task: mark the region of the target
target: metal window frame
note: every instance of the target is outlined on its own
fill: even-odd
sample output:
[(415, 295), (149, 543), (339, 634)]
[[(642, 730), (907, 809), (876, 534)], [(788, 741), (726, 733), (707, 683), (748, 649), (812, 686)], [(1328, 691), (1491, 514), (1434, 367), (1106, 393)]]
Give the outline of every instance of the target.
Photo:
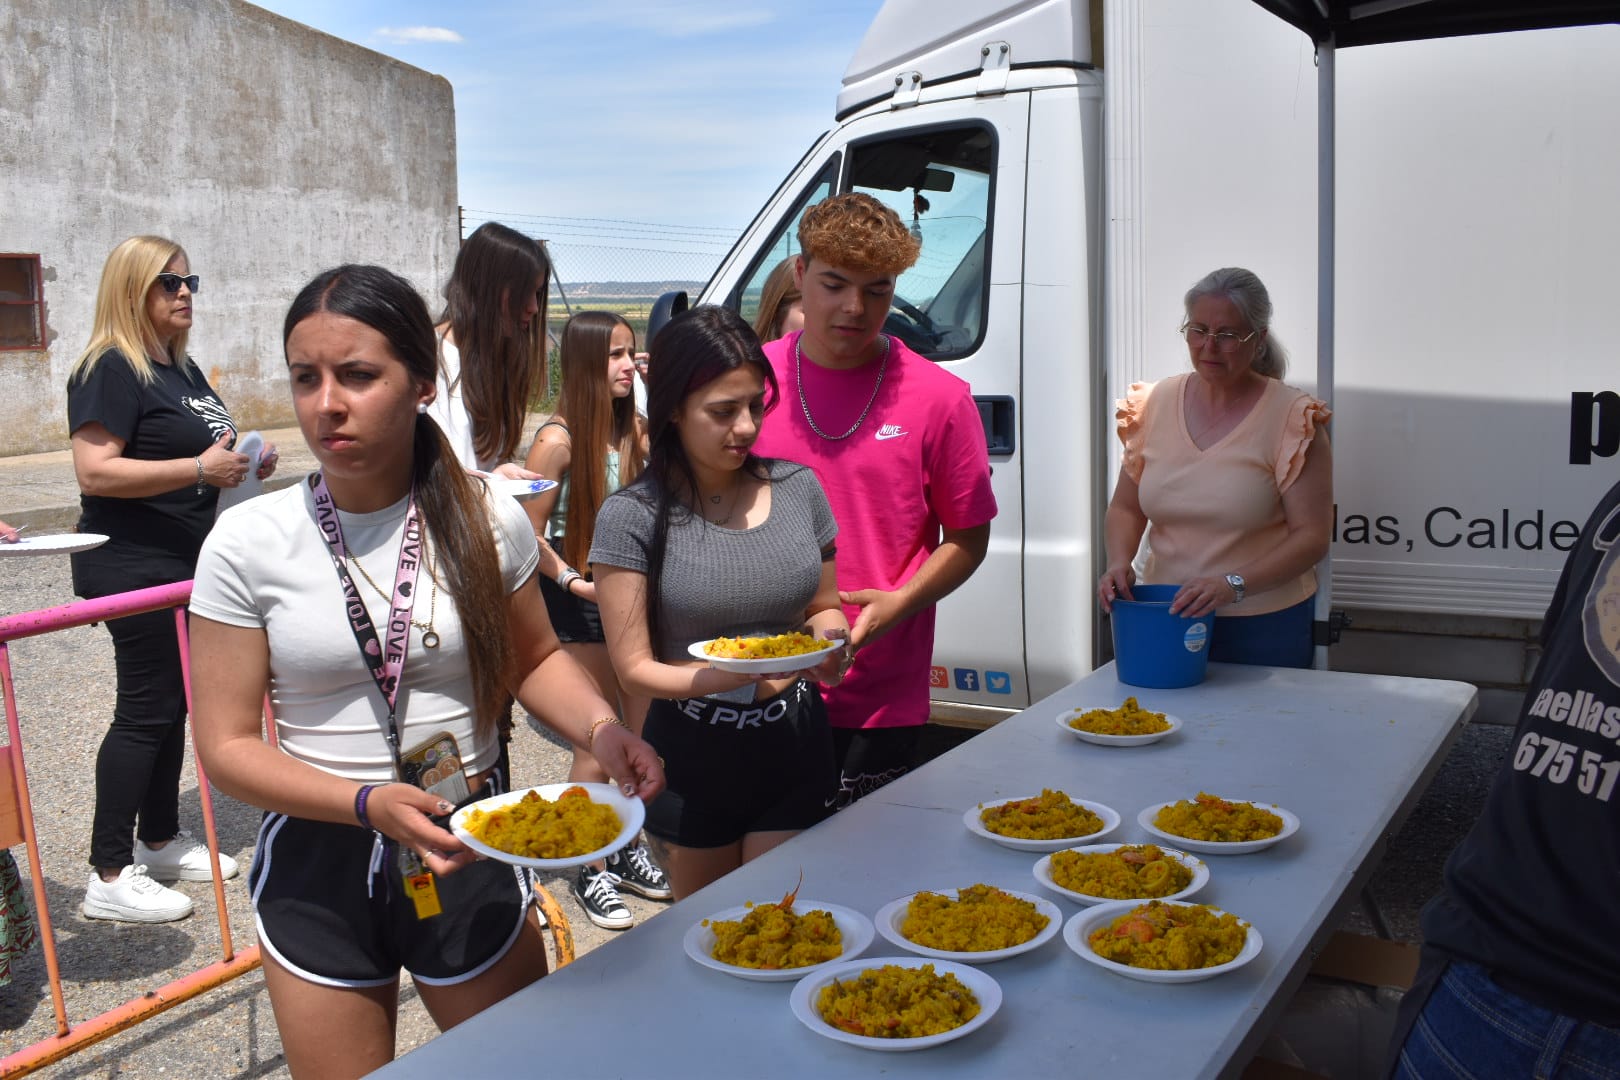
[(31, 263), (33, 269), (34, 297), (29, 300), (10, 300), (0, 299), (0, 307), (26, 307), (34, 309), (35, 343), (24, 345), (6, 345), (0, 342), (0, 352), (39, 352), (46, 348), (47, 327), (41, 256), (37, 253), (0, 252), (0, 261), (11, 260), (23, 260)]

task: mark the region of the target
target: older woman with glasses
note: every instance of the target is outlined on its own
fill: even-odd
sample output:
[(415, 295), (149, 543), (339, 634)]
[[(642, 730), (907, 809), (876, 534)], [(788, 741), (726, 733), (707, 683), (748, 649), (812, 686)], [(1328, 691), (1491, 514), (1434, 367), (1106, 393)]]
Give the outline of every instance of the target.
[[(70, 370), (67, 392), (73, 463), (81, 492), (80, 531), (107, 534), (107, 544), (71, 556), (75, 593), (89, 599), (192, 578), (202, 543), (213, 524), (220, 489), (240, 486), (251, 469), (263, 480), (275, 469), (276, 450), (268, 446), (255, 462), (231, 449), (237, 435), (235, 422), (186, 349), (199, 282), (179, 244), (156, 236), (135, 236), (116, 246), (105, 264), (97, 296), (90, 342)], [(179, 828), (179, 785), (185, 738), (186, 701), (173, 615), (166, 610), (112, 620), (106, 625), (114, 643), (117, 689), (113, 719), (98, 753), (90, 854), (92, 872), (81, 910), (86, 917), (129, 922), (161, 922), (186, 917), (193, 906), (188, 896), (159, 882), (211, 879), (208, 849)], [(238, 872), (234, 859), (220, 855), (221, 873), (228, 878)]]
[(1125, 455), (1104, 524), (1108, 566), (1098, 583), (1098, 599), (1105, 611), (1116, 598), (1131, 599), (1136, 577), (1132, 564), (1145, 533), (1151, 531), (1143, 583), (1179, 584), (1170, 611), (1191, 617), (1215, 613), (1211, 660), (1305, 668), (1311, 663), (1315, 565), (1328, 551), (1332, 527), (1331, 452), (1324, 424), (1331, 415), (1324, 403), (1282, 382), (1287, 355), (1270, 330), (1272, 303), (1264, 286), (1252, 272), (1237, 267), (1212, 271), (1186, 292), (1183, 327), (1193, 370), (1152, 384), (1134, 384), (1116, 413)]

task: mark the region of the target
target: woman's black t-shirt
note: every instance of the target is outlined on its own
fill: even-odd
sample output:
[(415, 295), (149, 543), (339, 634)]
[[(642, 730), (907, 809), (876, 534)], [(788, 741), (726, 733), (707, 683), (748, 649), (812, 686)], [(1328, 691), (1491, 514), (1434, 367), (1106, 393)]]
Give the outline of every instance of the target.
[[(154, 381), (144, 383), (121, 352), (115, 349), (105, 352), (84, 377), (67, 387), (70, 433), (89, 423), (99, 423), (125, 444), (122, 456), (139, 460), (167, 460), (198, 457), (225, 433), (234, 444), (237, 429), (223, 402), (189, 360), (183, 366), (154, 364)], [(142, 498), (81, 495), (80, 531), (108, 534), (110, 543), (83, 555), (107, 569), (119, 564), (136, 571), (156, 560), (171, 564), (177, 558), (193, 569), (201, 545), (214, 521), (219, 491), (209, 484), (199, 493), (194, 480), (170, 492)]]

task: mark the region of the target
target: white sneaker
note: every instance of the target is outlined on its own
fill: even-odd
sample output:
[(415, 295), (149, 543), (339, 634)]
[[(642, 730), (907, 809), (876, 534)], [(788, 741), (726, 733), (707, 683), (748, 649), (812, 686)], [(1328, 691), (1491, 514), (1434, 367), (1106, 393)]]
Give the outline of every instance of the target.
[(191, 915), (193, 905), (190, 898), (151, 879), (145, 866), (137, 865), (123, 867), (118, 878), (111, 882), (104, 882), (98, 873), (92, 873), (81, 908), (82, 914), (88, 918), (128, 922), (151, 923), (172, 921)]
[[(135, 844), (134, 859), (136, 864), (145, 866), (150, 877), (158, 881), (212, 881), (207, 846), (202, 842), (194, 840), (186, 830), (181, 830), (171, 841), (159, 849), (150, 848), (138, 839)], [(238, 865), (232, 857), (221, 853), (219, 857), (222, 879), (232, 879), (238, 872)]]

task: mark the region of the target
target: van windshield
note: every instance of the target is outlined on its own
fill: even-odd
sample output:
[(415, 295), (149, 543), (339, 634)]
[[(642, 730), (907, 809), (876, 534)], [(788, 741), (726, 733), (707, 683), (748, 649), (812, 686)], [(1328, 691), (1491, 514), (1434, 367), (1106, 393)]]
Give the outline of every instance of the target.
[(916, 130), (851, 146), (848, 189), (865, 192), (893, 208), (923, 243), (918, 263), (899, 277), (886, 330), (926, 357), (941, 361), (972, 353), (982, 338), (988, 276), (989, 225), (995, 145), (991, 130), (979, 125)]

